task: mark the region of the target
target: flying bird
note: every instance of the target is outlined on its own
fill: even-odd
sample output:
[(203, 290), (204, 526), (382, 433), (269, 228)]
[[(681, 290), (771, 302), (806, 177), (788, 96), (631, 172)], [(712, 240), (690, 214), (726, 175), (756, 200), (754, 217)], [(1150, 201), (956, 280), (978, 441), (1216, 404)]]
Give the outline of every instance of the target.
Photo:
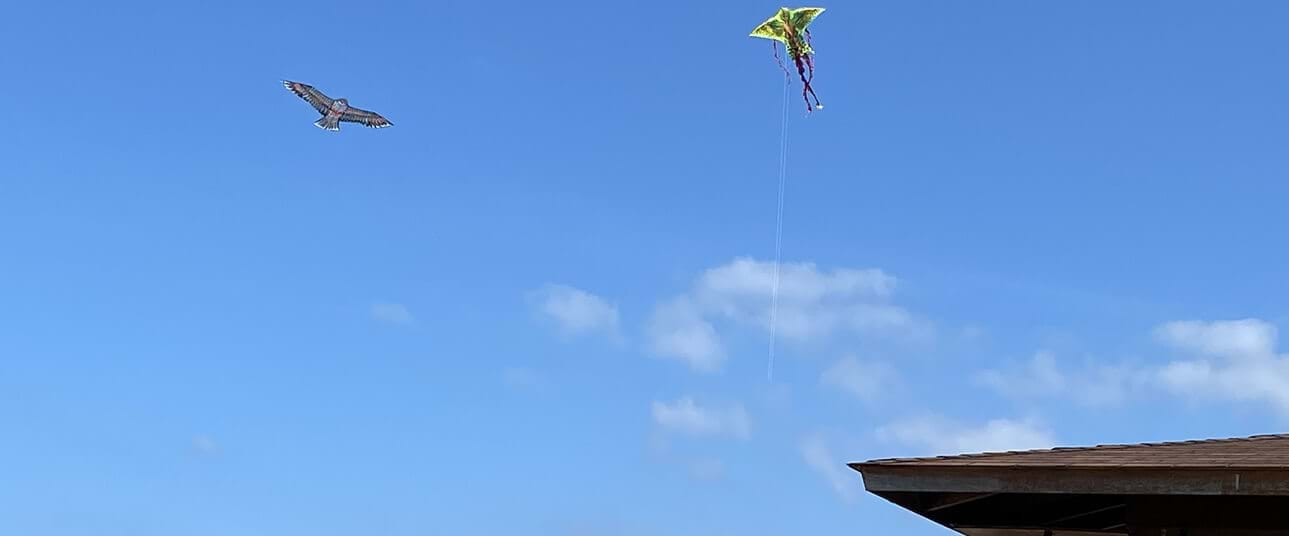
[(338, 131), (340, 122), (358, 123), (371, 128), (384, 128), (393, 124), (377, 113), (350, 106), (345, 98), (332, 99), (308, 84), (284, 80), (283, 84), (287, 89), (307, 102), (323, 116), (313, 124), (321, 128), (331, 131)]

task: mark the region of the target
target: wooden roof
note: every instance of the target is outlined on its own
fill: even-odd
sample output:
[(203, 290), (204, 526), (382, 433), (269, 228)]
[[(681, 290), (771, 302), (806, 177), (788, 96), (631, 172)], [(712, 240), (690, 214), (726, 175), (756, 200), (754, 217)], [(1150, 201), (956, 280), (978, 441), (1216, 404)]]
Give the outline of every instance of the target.
[(870, 467), (963, 467), (1106, 468), (1140, 468), (1289, 469), (1289, 433), (1236, 438), (1129, 444), (1100, 445), (1088, 447), (1075, 447), (914, 458), (893, 458), (850, 464), (855, 469)]
[(1159, 528), (1186, 527), (1197, 529), (1194, 535), (1234, 534), (1233, 529), (1256, 531), (1250, 534), (1284, 534), (1289, 525), (1289, 467), (1289, 433), (1238, 438), (1113, 445), (912, 458), (891, 458), (849, 464), (861, 474), (867, 491), (962, 534), (973, 536), (1089, 536), (1095, 534), (1159, 534)]

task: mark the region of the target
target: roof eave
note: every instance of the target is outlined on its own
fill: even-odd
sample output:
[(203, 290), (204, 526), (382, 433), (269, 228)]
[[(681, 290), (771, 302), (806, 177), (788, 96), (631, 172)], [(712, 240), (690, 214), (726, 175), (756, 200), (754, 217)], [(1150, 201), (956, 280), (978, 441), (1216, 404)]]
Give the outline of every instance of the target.
[(1289, 468), (1258, 468), (1194, 467), (1174, 468), (1152, 467), (1089, 467), (977, 466), (849, 464), (851, 468), (861, 473), (865, 488), (872, 493), (1035, 493), (1168, 495), (1289, 495)]

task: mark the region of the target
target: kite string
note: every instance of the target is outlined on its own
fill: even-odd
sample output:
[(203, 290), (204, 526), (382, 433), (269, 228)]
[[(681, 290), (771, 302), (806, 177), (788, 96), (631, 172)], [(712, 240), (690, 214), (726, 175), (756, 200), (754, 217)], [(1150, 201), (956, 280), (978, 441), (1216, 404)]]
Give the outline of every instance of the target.
[(786, 161), (788, 150), (788, 143), (789, 89), (791, 78), (785, 68), (784, 87), (782, 101), (780, 153), (775, 239), (775, 256), (772, 287), (772, 297), (769, 324), (770, 335), (769, 350), (769, 356), (767, 368), (767, 379), (772, 382), (776, 343), (777, 313), (782, 243), (782, 232), (784, 208), (784, 195), (787, 171)]

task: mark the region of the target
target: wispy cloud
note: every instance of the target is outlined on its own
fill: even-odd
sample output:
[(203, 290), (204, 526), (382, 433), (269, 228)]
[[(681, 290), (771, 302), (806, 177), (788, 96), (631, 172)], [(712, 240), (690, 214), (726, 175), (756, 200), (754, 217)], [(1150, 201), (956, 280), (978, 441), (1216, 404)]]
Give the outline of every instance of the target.
[(537, 372), (531, 369), (523, 367), (508, 367), (503, 369), (502, 374), (502, 381), (508, 388), (524, 391), (545, 391), (549, 386), (549, 381), (543, 376)]
[(839, 360), (821, 374), (820, 381), (822, 385), (836, 389), (867, 403), (874, 402), (893, 388), (898, 380), (898, 374), (893, 367), (885, 363), (861, 361), (854, 357), (847, 356)]
[(1274, 357), (1278, 336), (1278, 330), (1274, 325), (1262, 320), (1249, 318), (1245, 319), (1207, 322), (1201, 321), (1177, 321), (1166, 323), (1157, 327), (1154, 332), (1156, 339), (1177, 349), (1203, 355), (1238, 360), (1258, 359)]
[(1026, 363), (1010, 371), (995, 369), (982, 371), (974, 375), (973, 381), (1004, 396), (1019, 399), (1059, 398), (1092, 407), (1108, 406), (1123, 403), (1134, 389), (1146, 385), (1148, 379), (1141, 370), (1127, 364), (1111, 365), (1101, 363), (1085, 362), (1078, 368), (1062, 369), (1054, 352), (1040, 350)]
[(414, 323), (415, 319), (406, 306), (395, 303), (386, 303), (382, 302), (371, 305), (370, 309), (370, 313), (373, 318), (379, 321), (397, 325), (409, 325)]
[(617, 536), (658, 536), (666, 533), (666, 531), (652, 527), (650, 523), (639, 521), (629, 522), (622, 519), (602, 517), (569, 520), (558, 523), (554, 530), (538, 533), (547, 533), (557, 536), (602, 536), (611, 534)]
[(724, 477), (726, 469), (723, 461), (716, 458), (704, 458), (695, 460), (689, 462), (689, 474), (694, 480), (707, 481), (718, 480)]
[(1054, 354), (1048, 351), (1038, 351), (1022, 371), (1009, 373), (998, 370), (982, 371), (975, 376), (976, 381), (1005, 395), (1022, 397), (1064, 393), (1067, 383), (1066, 376), (1057, 366)]
[(1027, 399), (1058, 398), (1089, 406), (1100, 406), (1124, 403), (1133, 393), (1162, 390), (1188, 400), (1219, 400), (1264, 405), (1283, 417), (1289, 418), (1289, 356), (1278, 352), (1278, 328), (1272, 323), (1256, 318), (1210, 321), (1186, 320), (1168, 322), (1156, 326), (1150, 333), (1158, 344), (1176, 353), (1177, 357), (1163, 365), (1125, 363), (1109, 364), (1087, 360), (1080, 363), (1063, 365), (1053, 352), (1039, 351), (1025, 365), (1007, 370), (996, 369), (979, 372), (972, 378), (976, 383), (1009, 397)]
[(619, 336), (619, 314), (617, 306), (604, 298), (584, 290), (561, 284), (549, 284), (529, 293), (529, 298), (540, 314), (553, 322), (560, 333), (566, 336), (578, 336), (599, 333), (614, 337)]
[(802, 440), (799, 445), (799, 450), (803, 460), (808, 467), (825, 479), (830, 488), (844, 501), (851, 501), (855, 498), (857, 478), (847, 467), (844, 462), (835, 456), (823, 435), (811, 435)]
[(199, 454), (205, 456), (216, 456), (221, 453), (221, 449), (219, 445), (215, 440), (208, 436), (202, 435), (192, 437), (191, 445), (192, 449)]
[[(815, 342), (844, 333), (927, 341), (935, 331), (929, 322), (890, 302), (897, 280), (879, 269), (842, 269), (824, 270), (809, 262), (780, 263), (776, 324), (776, 334), (786, 341)], [(664, 301), (657, 306), (649, 326), (652, 350), (656, 355), (682, 360), (698, 371), (710, 372), (718, 369), (725, 358), (724, 346), (717, 330), (717, 321), (769, 332), (775, 275), (775, 263), (737, 257), (729, 263), (706, 270), (697, 277), (691, 289), (684, 294)]]
[(682, 297), (660, 305), (655, 310), (647, 327), (652, 353), (659, 357), (677, 360), (685, 363), (695, 372), (710, 373), (719, 370), (726, 357), (725, 348), (713, 325), (703, 317), (701, 311), (687, 298)]
[(946, 455), (1046, 448), (1054, 447), (1055, 441), (1050, 431), (1036, 420), (993, 419), (978, 425), (965, 424), (938, 416), (919, 416), (891, 423), (878, 429), (877, 436), (882, 440), (921, 448), (926, 455)]
[(1256, 318), (1207, 322), (1197, 321), (1169, 322), (1156, 328), (1154, 334), (1161, 343), (1183, 353), (1193, 355), (1192, 359), (1174, 361), (1158, 370), (1155, 377), (1159, 384), (1180, 396), (1230, 400), (1265, 404), (1283, 416), (1289, 417), (1289, 358), (1276, 352), (1278, 329), (1270, 323)]
[(651, 414), (654, 422), (658, 427), (671, 432), (696, 437), (728, 437), (747, 440), (751, 434), (751, 418), (741, 403), (722, 406), (703, 406), (696, 403), (692, 397), (685, 396), (671, 402), (654, 401), (651, 406)]
[[(897, 279), (877, 269), (854, 269), (840, 268), (825, 272), (810, 262), (780, 263), (779, 270), (778, 311), (776, 333), (786, 339), (809, 340), (828, 336), (840, 331), (855, 331), (884, 334), (917, 332), (924, 327), (906, 310), (888, 303), (897, 285)], [(696, 300), (705, 310), (738, 322), (769, 329), (775, 267), (775, 263), (744, 258), (737, 258), (728, 264), (707, 270), (700, 277), (693, 291)]]

